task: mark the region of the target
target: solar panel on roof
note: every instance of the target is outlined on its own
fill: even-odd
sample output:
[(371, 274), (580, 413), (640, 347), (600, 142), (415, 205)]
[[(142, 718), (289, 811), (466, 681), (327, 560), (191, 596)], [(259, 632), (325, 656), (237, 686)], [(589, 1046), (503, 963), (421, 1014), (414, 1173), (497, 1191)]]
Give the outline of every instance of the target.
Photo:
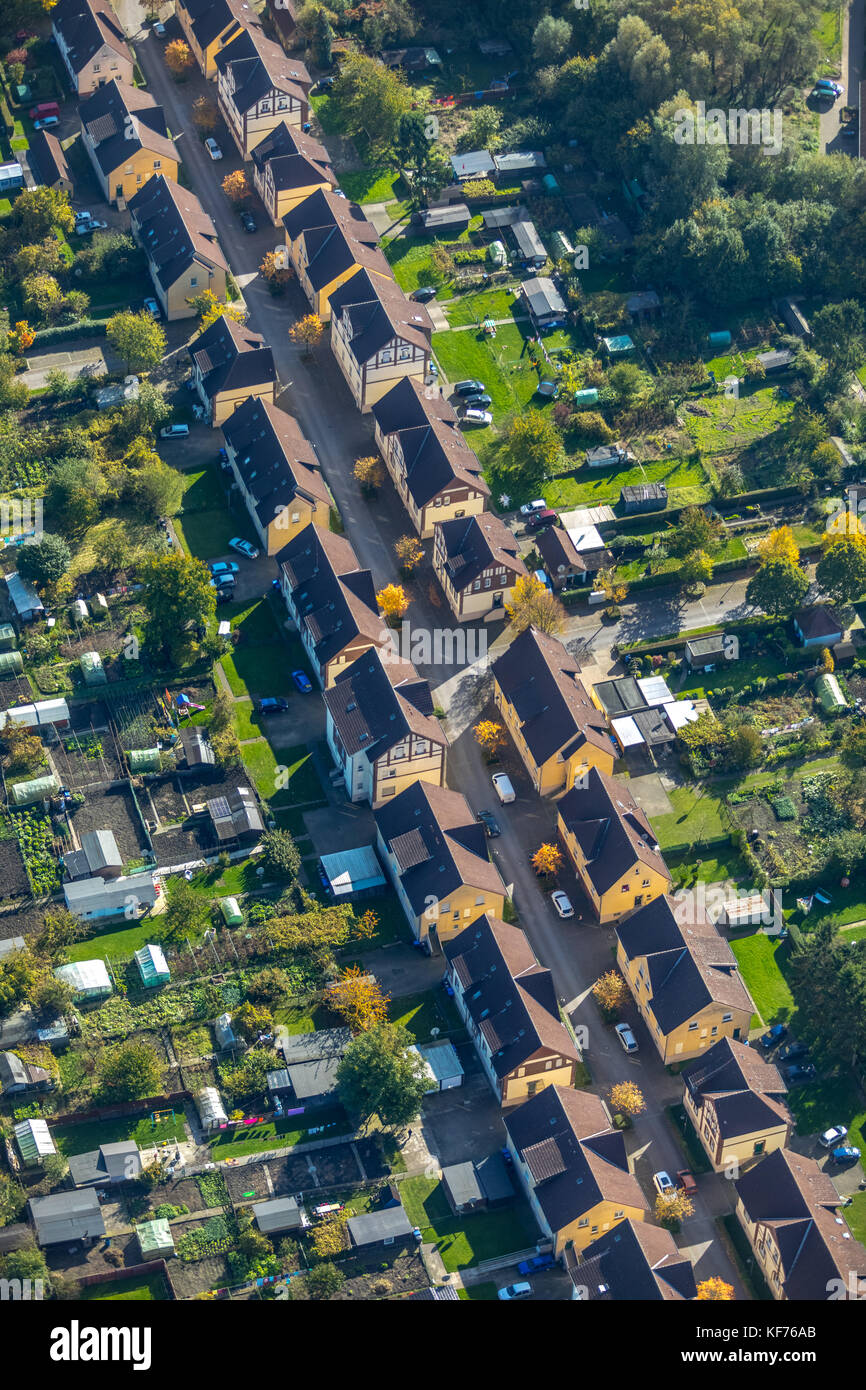
[(210, 812), (214, 819), (221, 819), (230, 818), (232, 813), (227, 798), (223, 796), (212, 799), (208, 804)]
[(87, 133), (95, 145), (118, 134), (119, 128), (115, 116), (111, 112), (100, 115), (86, 124)]

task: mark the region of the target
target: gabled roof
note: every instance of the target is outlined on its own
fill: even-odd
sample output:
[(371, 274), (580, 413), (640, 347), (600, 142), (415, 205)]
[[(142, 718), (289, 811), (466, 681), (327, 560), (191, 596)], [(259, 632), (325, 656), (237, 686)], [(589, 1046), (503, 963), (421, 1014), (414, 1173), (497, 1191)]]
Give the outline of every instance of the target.
[(111, 5), (107, 0), (61, 0), (51, 12), (52, 25), (63, 40), (73, 70), (78, 74), (105, 45), (132, 64), (133, 58), (124, 38), (123, 31)]
[(493, 674), (503, 694), (514, 710), (529, 751), (539, 766), (558, 753), (564, 761), (587, 744), (613, 756), (617, 755), (604, 716), (594, 705), (579, 678), (580, 667), (560, 641), (530, 626), (519, 635), (493, 664)]
[(505, 1125), (514, 1148), (529, 1171), (535, 1196), (552, 1231), (560, 1231), (604, 1200), (647, 1212), (649, 1206), (635, 1177), (629, 1172), (624, 1137), (612, 1128), (601, 1100), (592, 1093), (549, 1085), (505, 1117)]
[(668, 1033), (711, 1004), (753, 1012), (754, 1006), (728, 942), (722, 937), (706, 914), (689, 901), (681, 903), (667, 896), (661, 896), (635, 911), (616, 925), (617, 935), (627, 959), (646, 958), (653, 1013), (664, 1033)]
[(222, 391), (239, 391), (245, 388), (276, 382), (276, 373), (272, 350), (261, 335), (256, 333), (250, 328), (237, 323), (226, 315), (222, 315), (192, 341), (187, 349), (194, 364), (201, 370), (204, 390), (211, 400)]
[(86, 857), (88, 868), (92, 874), (100, 874), (104, 868), (123, 868), (123, 857), (119, 849), (114, 833), (110, 830), (94, 830), (85, 832), (81, 835), (81, 847)]
[(463, 885), (499, 895), (504, 895), (504, 885), (496, 867), (488, 860), (485, 833), (461, 793), (418, 781), (373, 812), (377, 827), (385, 844), (397, 862), (399, 876), (411, 906), (419, 915), (431, 901), (441, 902)]
[(29, 138), (28, 161), (38, 183), (51, 186), (60, 181), (72, 181), (64, 152), (59, 140), (51, 131), (46, 130), (33, 131)]
[(296, 535), (276, 558), (288, 582), (293, 606), (313, 645), (318, 663), (323, 667), (359, 635), (369, 639), (371, 645), (382, 646), (387, 639), (387, 631), (379, 614), (372, 573), (362, 568), (347, 538), (311, 525)]
[(539, 532), (534, 541), (534, 543), (553, 576), (562, 568), (575, 569), (579, 574), (587, 568), (584, 557), (576, 549), (566, 529), (555, 525), (546, 528)]
[(49, 1196), (30, 1198), (29, 1205), (38, 1243), (44, 1245), (105, 1235), (105, 1226), (102, 1212), (96, 1190), (90, 1189), (82, 1191), (63, 1191)]
[(178, 0), (179, 5), (189, 17), (191, 29), (196, 41), (203, 50), (233, 27), (239, 32), (246, 28), (261, 28), (261, 21), (249, 0)]
[(253, 500), (260, 523), (265, 528), (298, 497), (327, 509), (330, 504), (330, 494), (319, 469), (317, 456), (294, 418), (271, 403), (251, 396), (238, 407), (222, 426), (227, 445), (232, 449), (237, 469), (248, 493)]
[(490, 566), (503, 566), (515, 576), (526, 575), (527, 571), (514, 536), (506, 525), (490, 513), (483, 513), (479, 516), (436, 523), (436, 542), (442, 544), (445, 558), (444, 567), (456, 591), (466, 590)]
[(310, 186), (321, 180), (335, 185), (338, 179), (331, 167), (327, 150), (320, 142), (310, 135), (281, 121), (252, 151), (252, 161), (260, 170), (269, 164), (275, 188), (280, 190)]
[(433, 701), (427, 681), (421, 679), (412, 664), (400, 661), (385, 661), (377, 649), (371, 648), (340, 673), (332, 687), (324, 692), (324, 700), (347, 754), (351, 756), (362, 751), (372, 764), (410, 733), (441, 746), (447, 745), (447, 739), (438, 720), (433, 715)]
[(330, 306), (333, 319), (344, 319), (350, 350), (360, 366), (394, 340), (402, 340), (429, 352), (432, 333), (432, 322), (424, 306), (409, 301), (396, 282), (378, 275), (372, 276), (363, 268), (330, 295)]
[(115, 78), (81, 100), (79, 110), (82, 127), (91, 142), (96, 160), (104, 175), (108, 176), (127, 162), (139, 150), (145, 150), (158, 157), (179, 162), (179, 155), (174, 143), (168, 136), (164, 112), (150, 94)]
[(841, 1200), (831, 1180), (814, 1160), (786, 1148), (774, 1150), (735, 1182), (737, 1194), (750, 1220), (767, 1225), (779, 1247), (781, 1290), (788, 1300), (827, 1300), (832, 1289), (831, 1280), (841, 1280), (846, 1291), (851, 1286), (850, 1275), (866, 1278), (866, 1248), (853, 1238), (847, 1223), (838, 1212)]
[(462, 988), (465, 1006), (487, 1042), (496, 1074), (502, 1078), (539, 1053), (553, 1054), (574, 1061), (580, 1059), (571, 1035), (560, 1020), (555, 988), (550, 971), (539, 965), (523, 931), (487, 913), (442, 946), (445, 956)]
[(489, 489), (482, 475), (480, 462), (460, 430), (458, 417), (449, 403), (438, 391), (428, 398), (426, 388), (416, 379), (403, 376), (372, 408), (372, 413), (384, 437), (395, 436), (399, 443), (405, 465), (406, 486), (418, 509), (426, 506), (438, 495), (456, 486), (465, 486), (484, 496), (489, 496)]
[(371, 240), (368, 223), (350, 221), (308, 229), (300, 234), (304, 244), (306, 257), (305, 274), (314, 290), (319, 291), (356, 266), (360, 266), (378, 276), (392, 279), (392, 273), (388, 262), (376, 243)]
[[(378, 233), (366, 219), (360, 206), (330, 189), (317, 188), (282, 217), (282, 221), (288, 240), (293, 243), (299, 235), (317, 228), (332, 227), (338, 225), (348, 225), (357, 239), (367, 241), (372, 247), (378, 243)], [(258, 145), (253, 158), (262, 147)]]
[(218, 241), (215, 225), (194, 194), (160, 174), (152, 177), (129, 201), (127, 206), (139, 230), (140, 242), (159, 282), (166, 289), (173, 285), (193, 262), (198, 261), (204, 265), (218, 267), (227, 272), (229, 268)]
[(591, 1243), (579, 1255), (573, 1251), (565, 1262), (574, 1284), (586, 1289), (588, 1301), (691, 1301), (697, 1298), (697, 1287), (693, 1265), (679, 1250), (670, 1231), (629, 1217)]
[(781, 1098), (788, 1091), (777, 1067), (766, 1061), (753, 1049), (736, 1040), (724, 1038), (712, 1046), (702, 1057), (687, 1065), (683, 1072), (684, 1084), (697, 1109), (706, 1103), (715, 1110), (721, 1136), (725, 1140), (792, 1123), (790, 1112)]
[(624, 781), (609, 776), (593, 766), (579, 786), (573, 787), (557, 803), (559, 812), (568, 830), (574, 834), (586, 860), (585, 870), (599, 895), (607, 891), (637, 864), (642, 864), (670, 880), (670, 876), (648, 820), (631, 795)]
[(243, 115), (273, 91), (289, 95), (304, 105), (312, 80), (303, 62), (287, 55), (281, 46), (266, 38), (262, 29), (247, 29), (216, 55), (215, 64), (220, 74), (229, 74), (233, 89), (229, 97), (239, 115)]

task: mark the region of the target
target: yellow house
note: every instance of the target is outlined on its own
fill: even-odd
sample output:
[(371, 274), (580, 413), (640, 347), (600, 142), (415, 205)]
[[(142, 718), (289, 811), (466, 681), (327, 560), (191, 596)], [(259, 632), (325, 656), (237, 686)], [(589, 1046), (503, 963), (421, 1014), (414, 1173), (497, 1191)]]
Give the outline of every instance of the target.
[(70, 80), (73, 93), (80, 98), (116, 78), (130, 85), (133, 81), (134, 58), (125, 40), (123, 27), (109, 0), (60, 0), (51, 11), (52, 33), (60, 56)]
[(670, 1231), (646, 1222), (625, 1218), (581, 1250), (571, 1246), (566, 1250), (563, 1263), (572, 1283), (572, 1300), (584, 1302), (665, 1302), (694, 1301), (697, 1297), (697, 1286), (694, 1269), (688, 1257), (681, 1253)]
[(457, 416), (438, 385), (427, 386), (412, 377), (403, 377), (372, 406), (375, 439), (388, 471), (417, 533), (421, 538), (433, 537), (436, 522), (476, 515), (485, 510), (489, 489), (482, 475), (480, 462), (461, 432)]
[(348, 539), (317, 525), (307, 525), (280, 551), (277, 558), (282, 592), (289, 616), (295, 624), (314, 671), (323, 689), (329, 688), (344, 669), (370, 648), (389, 646), (390, 632), (379, 613), (372, 573), (362, 568)]
[(280, 551), (308, 526), (329, 528), (331, 496), (322, 476), (315, 451), (303, 434), (296, 420), (271, 402), (249, 396), (222, 425), (228, 459), (243, 501), (265, 552), (271, 556)]
[(478, 621), (505, 617), (505, 609), (517, 578), (527, 574), (516, 540), (508, 527), (491, 513), (485, 512), (465, 519), (437, 522), (434, 528), (433, 553), (433, 569), (454, 615), (459, 622)]
[(793, 1127), (792, 1117), (783, 1099), (787, 1089), (777, 1067), (766, 1061), (753, 1049), (741, 1042), (724, 1037), (696, 1061), (683, 1069), (684, 1107), (715, 1171), (727, 1171), (733, 1164), (738, 1171), (762, 1156), (786, 1145)]
[(629, 791), (626, 781), (612, 777), (597, 766), (591, 766), (557, 803), (559, 833), (598, 920), (603, 923), (615, 920), (666, 892), (670, 884), (670, 876), (648, 821)]
[(221, 427), (240, 405), (251, 396), (273, 404), (276, 390), (276, 373), (272, 350), (261, 336), (245, 325), (240, 325), (227, 316), (221, 316), (191, 342), (187, 348), (192, 362), (192, 381), (208, 420), (213, 427)]
[(544, 1089), (504, 1117), (508, 1144), (517, 1174), (543, 1232), (553, 1243), (553, 1252), (559, 1258), (569, 1245), (580, 1251), (624, 1220), (643, 1221), (649, 1208), (636, 1178), (630, 1173), (623, 1133), (613, 1128), (602, 1101), (592, 1093), (555, 1085)]
[(423, 382), (427, 379), (431, 353), (432, 321), (422, 305), (409, 301), (394, 280), (362, 268), (329, 295), (331, 318), (331, 348), (358, 409), (364, 414), (402, 378), (407, 377)]
[(442, 944), (485, 913), (501, 917), (504, 907), (505, 887), (495, 866), (488, 859), (485, 832), (461, 793), (418, 780), (393, 799), (382, 803), (374, 812), (377, 848), (416, 940), (428, 942), (431, 951), (438, 954)]
[(263, 32), (259, 17), (248, 0), (176, 0), (175, 11), (186, 41), (203, 75), (212, 79), (217, 75), (216, 56), (248, 29)]
[(189, 301), (209, 289), (220, 302), (225, 303), (228, 266), (218, 241), (214, 223), (193, 193), (159, 174), (153, 176), (128, 202), (133, 237), (145, 253), (157, 297), (168, 320), (194, 317), (196, 311)]
[(301, 201), (282, 218), (289, 258), (312, 311), (325, 323), (331, 316), (330, 299), (332, 294), (363, 268), (372, 276), (393, 283), (391, 268), (378, 246), (378, 234), (373, 226), (355, 211), (353, 205), (329, 189), (320, 188)]
[(613, 771), (616, 751), (607, 729), (607, 722), (593, 704), (579, 677), (580, 667), (561, 642), (531, 626), (518, 635), (502, 655), (492, 663), (494, 702), (518, 749), (537, 792), (546, 796), (570, 787), (593, 766), (610, 775)]
[(845, 1301), (861, 1299), (866, 1285), (866, 1249), (852, 1233), (839, 1208), (843, 1202), (827, 1172), (822, 1170), (814, 1159), (781, 1147), (753, 1166), (733, 1184), (737, 1195), (736, 1212), (772, 1296), (779, 1301)]
[(617, 962), (663, 1062), (670, 1064), (702, 1055), (723, 1038), (748, 1039), (754, 1006), (730, 947), (706, 915), (689, 900), (682, 902), (668, 896), (659, 896), (617, 924)]
[(247, 27), (215, 57), (217, 81), (217, 104), (243, 160), (250, 160), (255, 147), (283, 121), (292, 127), (308, 123), (309, 113), (308, 93), (313, 81), (301, 60), (288, 57), (281, 47), (265, 37), (261, 28)]
[(573, 1039), (561, 1020), (552, 974), (538, 964), (524, 931), (488, 914), (479, 919), (445, 943), (446, 979), (453, 988), (455, 1002), (496, 1097), (503, 1106), (523, 1102), (547, 1086), (573, 1087), (579, 1055)]
[(178, 176), (179, 157), (173, 141), (168, 134), (163, 110), (148, 93), (115, 79), (95, 90), (79, 107), (83, 145), (88, 154), (106, 200), (121, 209), (155, 173), (176, 181)]
[(336, 765), (342, 772), (347, 796), (353, 802), (365, 801), (374, 806), (394, 797), (418, 780), (438, 786), (444, 786), (447, 739), (438, 720), (434, 717), (431, 689), (410, 663), (393, 659), (389, 650), (371, 648), (344, 670), (324, 694), (327, 742)]
[(279, 227), (284, 217), (316, 192), (333, 190), (337, 184), (337, 177), (331, 167), (325, 147), (312, 136), (282, 121), (252, 150), (253, 182), (273, 224)]

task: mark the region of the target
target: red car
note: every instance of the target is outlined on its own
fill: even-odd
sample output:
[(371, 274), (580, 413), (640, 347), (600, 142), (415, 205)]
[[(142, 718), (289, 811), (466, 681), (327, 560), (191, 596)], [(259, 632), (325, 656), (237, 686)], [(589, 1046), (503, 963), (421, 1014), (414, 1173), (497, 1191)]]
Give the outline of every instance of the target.
[(679, 1170), (677, 1173), (677, 1186), (683, 1191), (686, 1196), (691, 1197), (695, 1196), (698, 1191), (698, 1186), (692, 1173), (688, 1170)]
[(557, 519), (557, 513), (553, 510), (548, 508), (543, 511), (537, 512), (526, 519), (526, 529), (532, 531), (544, 529), (556, 523)]
[(37, 105), (30, 109), (29, 114), (30, 118), (34, 120), (39, 120), (51, 117), (59, 118), (60, 114), (60, 109), (57, 102), (45, 102)]

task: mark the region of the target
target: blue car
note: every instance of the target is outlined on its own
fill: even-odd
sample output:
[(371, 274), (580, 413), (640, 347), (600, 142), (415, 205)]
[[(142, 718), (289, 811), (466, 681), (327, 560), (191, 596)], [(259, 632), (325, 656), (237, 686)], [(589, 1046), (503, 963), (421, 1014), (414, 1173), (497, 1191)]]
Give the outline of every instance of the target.
[(283, 712), (289, 710), (289, 704), (285, 697), (265, 697), (259, 701), (258, 709), (260, 714), (269, 714)]
[(550, 1268), (554, 1267), (556, 1262), (552, 1255), (548, 1254), (543, 1254), (519, 1263), (517, 1267), (519, 1273), (523, 1275), (541, 1271)]
[(776, 1024), (769, 1029), (760, 1039), (760, 1044), (763, 1049), (769, 1051), (779, 1043), (786, 1035), (788, 1030), (786, 1025), (782, 1024)]
[(860, 1158), (861, 1152), (859, 1148), (854, 1146), (841, 1146), (832, 1150), (831, 1154), (831, 1158), (834, 1163), (841, 1164), (855, 1161)]
[(312, 692), (313, 687), (311, 682), (306, 674), (303, 670), (293, 670), (291, 674), (292, 679), (298, 690), (302, 693), (307, 694)]

